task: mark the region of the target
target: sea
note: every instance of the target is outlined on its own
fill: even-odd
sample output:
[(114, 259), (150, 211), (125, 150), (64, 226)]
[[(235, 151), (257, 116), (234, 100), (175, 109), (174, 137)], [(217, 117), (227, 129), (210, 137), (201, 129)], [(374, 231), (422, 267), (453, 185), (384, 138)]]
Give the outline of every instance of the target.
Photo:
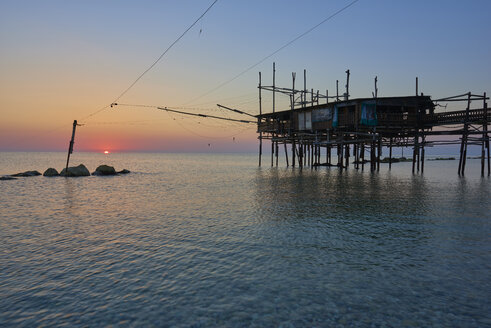
[[(258, 154), (74, 153), (70, 160), (71, 166), (83, 163), (92, 173), (98, 165), (105, 164), (132, 171), (127, 175), (68, 178), (35, 176), (0, 182), (0, 327), (491, 327), (491, 178), (480, 174), (480, 159), (468, 159), (465, 177), (457, 174), (458, 161), (426, 161), (423, 173), (412, 173), (411, 163), (382, 164), (379, 172), (355, 169), (288, 167), (281, 161), (279, 167), (271, 167), (269, 156), (263, 156), (263, 167), (258, 167)], [(53, 167), (60, 171), (65, 165), (66, 153), (2, 152), (0, 156), (0, 175)]]

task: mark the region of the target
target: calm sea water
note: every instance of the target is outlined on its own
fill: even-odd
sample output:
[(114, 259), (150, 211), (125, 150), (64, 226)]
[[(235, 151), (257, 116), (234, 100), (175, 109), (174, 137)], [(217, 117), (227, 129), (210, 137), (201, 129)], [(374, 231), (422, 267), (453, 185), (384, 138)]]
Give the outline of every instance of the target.
[[(335, 168), (305, 169), (257, 167), (257, 155), (100, 154), (74, 153), (72, 164), (84, 163), (92, 172), (101, 163), (131, 170), (131, 174), (113, 177), (60, 178), (32, 177), (0, 182), (0, 327), (64, 326), (249, 327), (491, 327), (491, 182), (490, 177), (480, 178), (479, 160), (469, 160), (466, 177), (457, 177), (457, 161), (427, 161), (424, 175), (411, 175), (411, 163), (397, 163), (390, 172), (384, 165), (379, 173), (361, 172), (352, 169), (342, 172)], [(63, 168), (65, 153), (0, 153), (0, 175), (35, 169), (43, 172), (47, 167)]]

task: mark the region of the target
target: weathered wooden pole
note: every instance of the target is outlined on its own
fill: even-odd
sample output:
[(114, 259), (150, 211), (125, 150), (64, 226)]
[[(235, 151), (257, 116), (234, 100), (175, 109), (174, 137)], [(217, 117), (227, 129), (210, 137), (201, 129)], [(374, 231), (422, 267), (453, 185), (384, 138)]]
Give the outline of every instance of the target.
[(290, 135), (292, 139), (292, 167), (295, 167), (295, 163), (296, 159), (295, 160), (296, 147), (294, 133), (294, 131), (296, 127), (292, 124), (294, 124), (294, 120), (295, 114), (294, 116), (295, 98), (295, 83), (296, 73), (292, 72), (292, 98), (291, 107), (290, 128)]
[(273, 167), (274, 161), (274, 152), (275, 154), (274, 147), (274, 134), (273, 132), (271, 139), (271, 167)]
[(299, 164), (300, 168), (303, 168), (303, 160), (304, 154), (303, 147), (304, 149), (303, 144), (300, 140), (300, 142), (298, 146), (299, 149), (298, 150), (299, 154), (298, 155)]
[(485, 166), (485, 150), (486, 146), (487, 130), (487, 108), (486, 95), (486, 91), (483, 96), (483, 105), (484, 113), (483, 128), (482, 126), (483, 132), (482, 140), (481, 159), (481, 176), (484, 176)]
[(380, 171), (380, 163), (382, 151), (382, 137), (380, 136), (378, 140), (377, 155), (377, 171)]
[(375, 90), (374, 94), (374, 98), (377, 98), (378, 97), (378, 93), (377, 82), (378, 81), (377, 76), (376, 76), (374, 80)]
[(391, 170), (392, 158), (392, 147), (393, 139), (394, 138), (390, 137), (389, 148), (389, 170)]
[[(261, 89), (262, 91), (261, 78), (261, 72), (259, 72), (259, 88), (258, 86), (259, 92), (259, 112), (261, 116), (262, 114), (262, 96)], [(259, 141), (259, 166), (261, 166), (262, 150), (262, 132), (260, 132)], [(258, 127), (260, 124), (260, 120), (262, 119), (258, 119)]]
[(360, 150), (360, 154), (362, 166), (362, 171), (364, 170), (365, 160), (365, 143), (364, 141), (361, 145)]
[(286, 139), (284, 142), (284, 150), (286, 162), (287, 167), (289, 167), (289, 162), (288, 153)]
[(65, 176), (68, 176), (68, 168), (70, 156), (72, 154), (73, 150), (74, 140), (77, 123), (77, 120), (74, 120), (73, 125), (71, 140), (70, 140), (68, 152), (66, 166), (65, 172)]
[(464, 175), (465, 169), (467, 152), (468, 134), (468, 128), (469, 114), (471, 99), (471, 92), (469, 92), (468, 95), (468, 99), (465, 117), (464, 124), (464, 129), (462, 137), (461, 148), (461, 152), (460, 159), (461, 157), (461, 162), (459, 166), (460, 171), (459, 174)]
[(276, 167), (278, 167), (278, 151), (279, 153), (278, 144), (278, 140), (276, 140), (275, 143), (275, 151), (274, 151), (276, 162)]
[(308, 165), (307, 161), (309, 157), (308, 155), (309, 155), (307, 151), (308, 151), (308, 147), (307, 142), (303, 144), (304, 149), (303, 153), (304, 159), (304, 166), (307, 166)]
[(485, 118), (484, 123), (484, 132), (486, 141), (487, 155), (487, 161), (488, 173), (488, 177), (491, 173), (491, 169), (490, 152), (490, 145), (488, 133), (488, 109), (486, 99), (486, 93), (484, 93), (484, 114)]
[(279, 150), (278, 139), (275, 144), (275, 151), (276, 163), (276, 167), (278, 167), (279, 155)]
[(376, 137), (375, 128), (373, 128), (372, 134), (372, 138), (370, 156), (370, 163), (371, 171), (375, 171), (376, 167)]
[(414, 138), (413, 156), (412, 159), (412, 171), (413, 175), (415, 171), (416, 158), (417, 146), (417, 139), (418, 141), (417, 133)]
[(307, 145), (307, 166), (310, 166), (310, 145), (311, 147), (310, 143), (308, 144)]
[(417, 155), (417, 172), (421, 171), (420, 170), (420, 162), (421, 156), (420, 158), (421, 149), (419, 139), (419, 128), (418, 130), (418, 139), (417, 152), (416, 157)]
[(423, 131), (422, 137), (421, 154), (421, 173), (425, 172), (424, 171), (424, 167), (425, 153), (425, 140), (424, 129)]
[(273, 62), (273, 95), (272, 102), (273, 110), (273, 114), (275, 111), (275, 71), (276, 73), (275, 66), (275, 62)]
[(350, 69), (346, 70), (347, 77), (346, 88), (346, 93), (344, 99), (344, 100), (348, 100), (349, 98), (349, 82), (350, 74), (350, 70), (348, 70)]
[(339, 101), (339, 92), (338, 85), (339, 87), (339, 82), (340, 81), (336, 80), (336, 101)]
[(310, 165), (311, 167), (314, 166), (314, 158), (315, 154), (314, 153), (315, 146), (312, 142), (310, 145)]
[(344, 156), (344, 143), (342, 140), (339, 147), (340, 153), (340, 168), (343, 169), (344, 167), (343, 168)]
[(259, 141), (259, 167), (261, 166), (262, 150), (262, 132), (260, 132)]
[(303, 103), (302, 107), (306, 107), (307, 100), (307, 96), (306, 79), (306, 69), (304, 69), (304, 88), (303, 93), (304, 95), (303, 99)]
[(331, 154), (330, 146), (329, 141), (330, 143), (330, 133), (328, 128), (326, 131), (326, 162), (329, 166), (331, 164), (330, 161), (330, 152)]
[(296, 147), (295, 138), (292, 137), (292, 167), (295, 167), (296, 156), (295, 156), (296, 151)]
[[(355, 157), (355, 168), (358, 170), (360, 167), (360, 159), (359, 154), (360, 156), (359, 150), (360, 146), (356, 140), (354, 141), (357, 142), (353, 145), (353, 149)], [(355, 138), (358, 139), (358, 136)]]
[(350, 147), (349, 142), (347, 145), (346, 143), (345, 150), (345, 167), (348, 168), (349, 166), (350, 151)]

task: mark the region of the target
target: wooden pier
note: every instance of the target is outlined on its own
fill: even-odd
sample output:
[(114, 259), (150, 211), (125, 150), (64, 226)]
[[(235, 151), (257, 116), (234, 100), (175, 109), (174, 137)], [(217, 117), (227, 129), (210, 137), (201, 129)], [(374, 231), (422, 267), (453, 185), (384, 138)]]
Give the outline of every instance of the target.
[[(389, 97), (378, 97), (377, 78), (375, 78), (375, 90), (372, 98), (349, 99), (349, 82), (350, 70), (346, 71), (346, 91), (340, 96), (338, 82), (335, 95), (329, 96), (328, 91), (324, 94), (306, 87), (306, 74), (304, 70), (304, 89), (295, 89), (295, 73), (292, 73), (292, 88), (277, 87), (275, 81), (276, 68), (273, 63), (273, 86), (263, 86), (259, 73), (259, 106), (260, 114), (256, 116), (259, 136), (259, 166), (261, 163), (263, 140), (269, 140), (271, 144), (271, 166), (279, 166), (279, 152), (282, 147), (286, 165), (303, 167), (330, 166), (346, 169), (351, 165), (358, 169), (369, 165), (371, 171), (379, 171), (382, 160), (382, 149), (388, 150), (388, 164), (390, 169), (393, 162), (393, 149), (399, 147), (412, 147), (412, 172), (424, 172), (425, 148), (443, 145), (460, 144), (460, 153), (458, 175), (464, 175), (466, 164), (468, 146), (472, 145), (481, 147), (481, 175), (490, 175), (489, 123), (491, 119), (491, 112), (487, 107), (488, 96), (470, 93), (434, 100), (429, 96), (418, 93), (418, 81), (416, 77), (416, 92), (414, 96)], [(277, 111), (275, 107), (275, 99), (277, 94), (290, 97), (290, 108)], [(262, 91), (272, 92), (272, 112), (263, 113), (262, 98)], [(437, 112), (438, 106), (452, 102), (463, 103), (462, 110)]]

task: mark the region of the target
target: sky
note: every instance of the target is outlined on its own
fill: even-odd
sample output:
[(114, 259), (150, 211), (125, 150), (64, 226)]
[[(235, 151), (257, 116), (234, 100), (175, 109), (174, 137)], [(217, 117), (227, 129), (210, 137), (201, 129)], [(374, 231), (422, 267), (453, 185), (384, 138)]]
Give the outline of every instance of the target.
[[(370, 97), (373, 90), (373, 78), (378, 77), (379, 96), (413, 95), (415, 91), (415, 77), (419, 77), (419, 90), (435, 99), (471, 91), (475, 93), (491, 92), (491, 29), (489, 25), (490, 1), (467, 1), (439, 0), (427, 1), (361, 0), (272, 56), (275, 51), (352, 2), (352, 0), (297, 1), (283, 0), (219, 0), (210, 10), (161, 60), (118, 100), (118, 104), (172, 107), (186, 111), (242, 119), (248, 118), (216, 108), (217, 103), (258, 115), (258, 73), (262, 72), (262, 85), (272, 85), (272, 63), (276, 62), (276, 86), (291, 87), (291, 72), (296, 72), (298, 84), (303, 78), (303, 69), (307, 70), (307, 88), (335, 93), (336, 79), (344, 87), (346, 70), (350, 69), (350, 94), (354, 97)], [(77, 127), (74, 151), (243, 152), (257, 151), (257, 137), (254, 124), (235, 123), (169, 113), (152, 107), (124, 106), (107, 107), (125, 90), (212, 4), (212, 0), (138, 1), (58, 1), (0, 0), (0, 151), (67, 151), (73, 119), (84, 125)], [(271, 111), (271, 95), (263, 93), (263, 111)], [(288, 98), (277, 97), (277, 109), (288, 108)]]

